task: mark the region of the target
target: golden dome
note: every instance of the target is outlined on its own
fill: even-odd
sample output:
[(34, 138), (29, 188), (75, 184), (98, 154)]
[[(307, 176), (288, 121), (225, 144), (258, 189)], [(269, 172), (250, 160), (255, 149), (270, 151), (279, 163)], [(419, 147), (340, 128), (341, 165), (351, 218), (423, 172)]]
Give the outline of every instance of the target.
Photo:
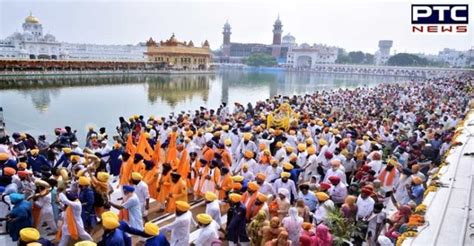
[(39, 23), (39, 19), (34, 16), (30, 13), (30, 15), (25, 18), (25, 22), (27, 23), (31, 23), (35, 24)]

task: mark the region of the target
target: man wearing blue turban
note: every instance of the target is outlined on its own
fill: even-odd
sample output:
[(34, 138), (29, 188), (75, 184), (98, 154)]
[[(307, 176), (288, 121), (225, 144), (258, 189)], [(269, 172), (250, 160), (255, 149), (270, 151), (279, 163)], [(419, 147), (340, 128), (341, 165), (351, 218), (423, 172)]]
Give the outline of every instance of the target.
[(10, 235), (13, 241), (17, 241), (19, 238), (19, 233), (21, 229), (28, 227), (32, 227), (32, 206), (31, 202), (25, 200), (23, 194), (17, 193), (11, 193), (9, 196), (10, 200), (13, 205), (13, 208), (7, 216), (7, 227)]
[(143, 221), (141, 209), (141, 205), (139, 201), (138, 197), (135, 192), (135, 187), (128, 185), (124, 185), (122, 189), (123, 189), (123, 202), (121, 205), (110, 202), (111, 206), (115, 207), (115, 208), (120, 210), (125, 209), (128, 214), (128, 221), (131, 227), (139, 230), (143, 230)]

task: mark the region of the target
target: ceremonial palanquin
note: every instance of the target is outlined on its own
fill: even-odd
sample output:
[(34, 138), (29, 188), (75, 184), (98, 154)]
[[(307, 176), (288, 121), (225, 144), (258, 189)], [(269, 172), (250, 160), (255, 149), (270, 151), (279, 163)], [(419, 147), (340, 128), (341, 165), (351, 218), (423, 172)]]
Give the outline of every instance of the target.
[(267, 117), (267, 128), (279, 128), (287, 130), (289, 129), (291, 124), (297, 123), (299, 116), (299, 114), (294, 112), (291, 108), (291, 106), (287, 103), (282, 103), (279, 108), (274, 111), (273, 113), (269, 113)]

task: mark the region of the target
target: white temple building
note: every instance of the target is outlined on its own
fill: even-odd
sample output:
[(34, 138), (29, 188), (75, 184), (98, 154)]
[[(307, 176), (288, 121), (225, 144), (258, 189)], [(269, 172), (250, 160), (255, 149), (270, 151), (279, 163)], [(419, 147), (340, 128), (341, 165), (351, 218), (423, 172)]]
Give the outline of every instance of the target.
[(38, 18), (31, 14), (26, 17), (22, 27), (24, 32), (16, 32), (4, 39), (0, 39), (0, 59), (42, 59), (75, 60), (137, 61), (145, 61), (145, 56), (146, 48), (145, 44), (131, 45), (109, 45), (87, 44), (79, 44), (62, 42), (58, 42), (52, 34), (43, 34), (43, 27)]
[(329, 46), (325, 45), (317, 44), (310, 45), (306, 43), (296, 46), (290, 47), (287, 54), (287, 66), (295, 68), (312, 68), (318, 64), (335, 64), (338, 56), (338, 48), (334, 46)]

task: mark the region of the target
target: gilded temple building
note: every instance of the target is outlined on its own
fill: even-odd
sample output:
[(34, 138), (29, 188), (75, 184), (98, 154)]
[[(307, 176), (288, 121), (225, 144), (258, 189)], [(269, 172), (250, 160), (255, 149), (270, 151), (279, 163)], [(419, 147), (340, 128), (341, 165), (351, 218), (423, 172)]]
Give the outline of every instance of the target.
[(145, 52), (148, 61), (151, 62), (161, 63), (167, 68), (183, 70), (208, 70), (211, 57), (211, 51), (207, 40), (199, 47), (194, 45), (193, 41), (185, 42), (187, 41), (181, 42), (177, 40), (174, 34), (168, 40), (157, 43), (151, 37), (147, 42), (147, 52)]

